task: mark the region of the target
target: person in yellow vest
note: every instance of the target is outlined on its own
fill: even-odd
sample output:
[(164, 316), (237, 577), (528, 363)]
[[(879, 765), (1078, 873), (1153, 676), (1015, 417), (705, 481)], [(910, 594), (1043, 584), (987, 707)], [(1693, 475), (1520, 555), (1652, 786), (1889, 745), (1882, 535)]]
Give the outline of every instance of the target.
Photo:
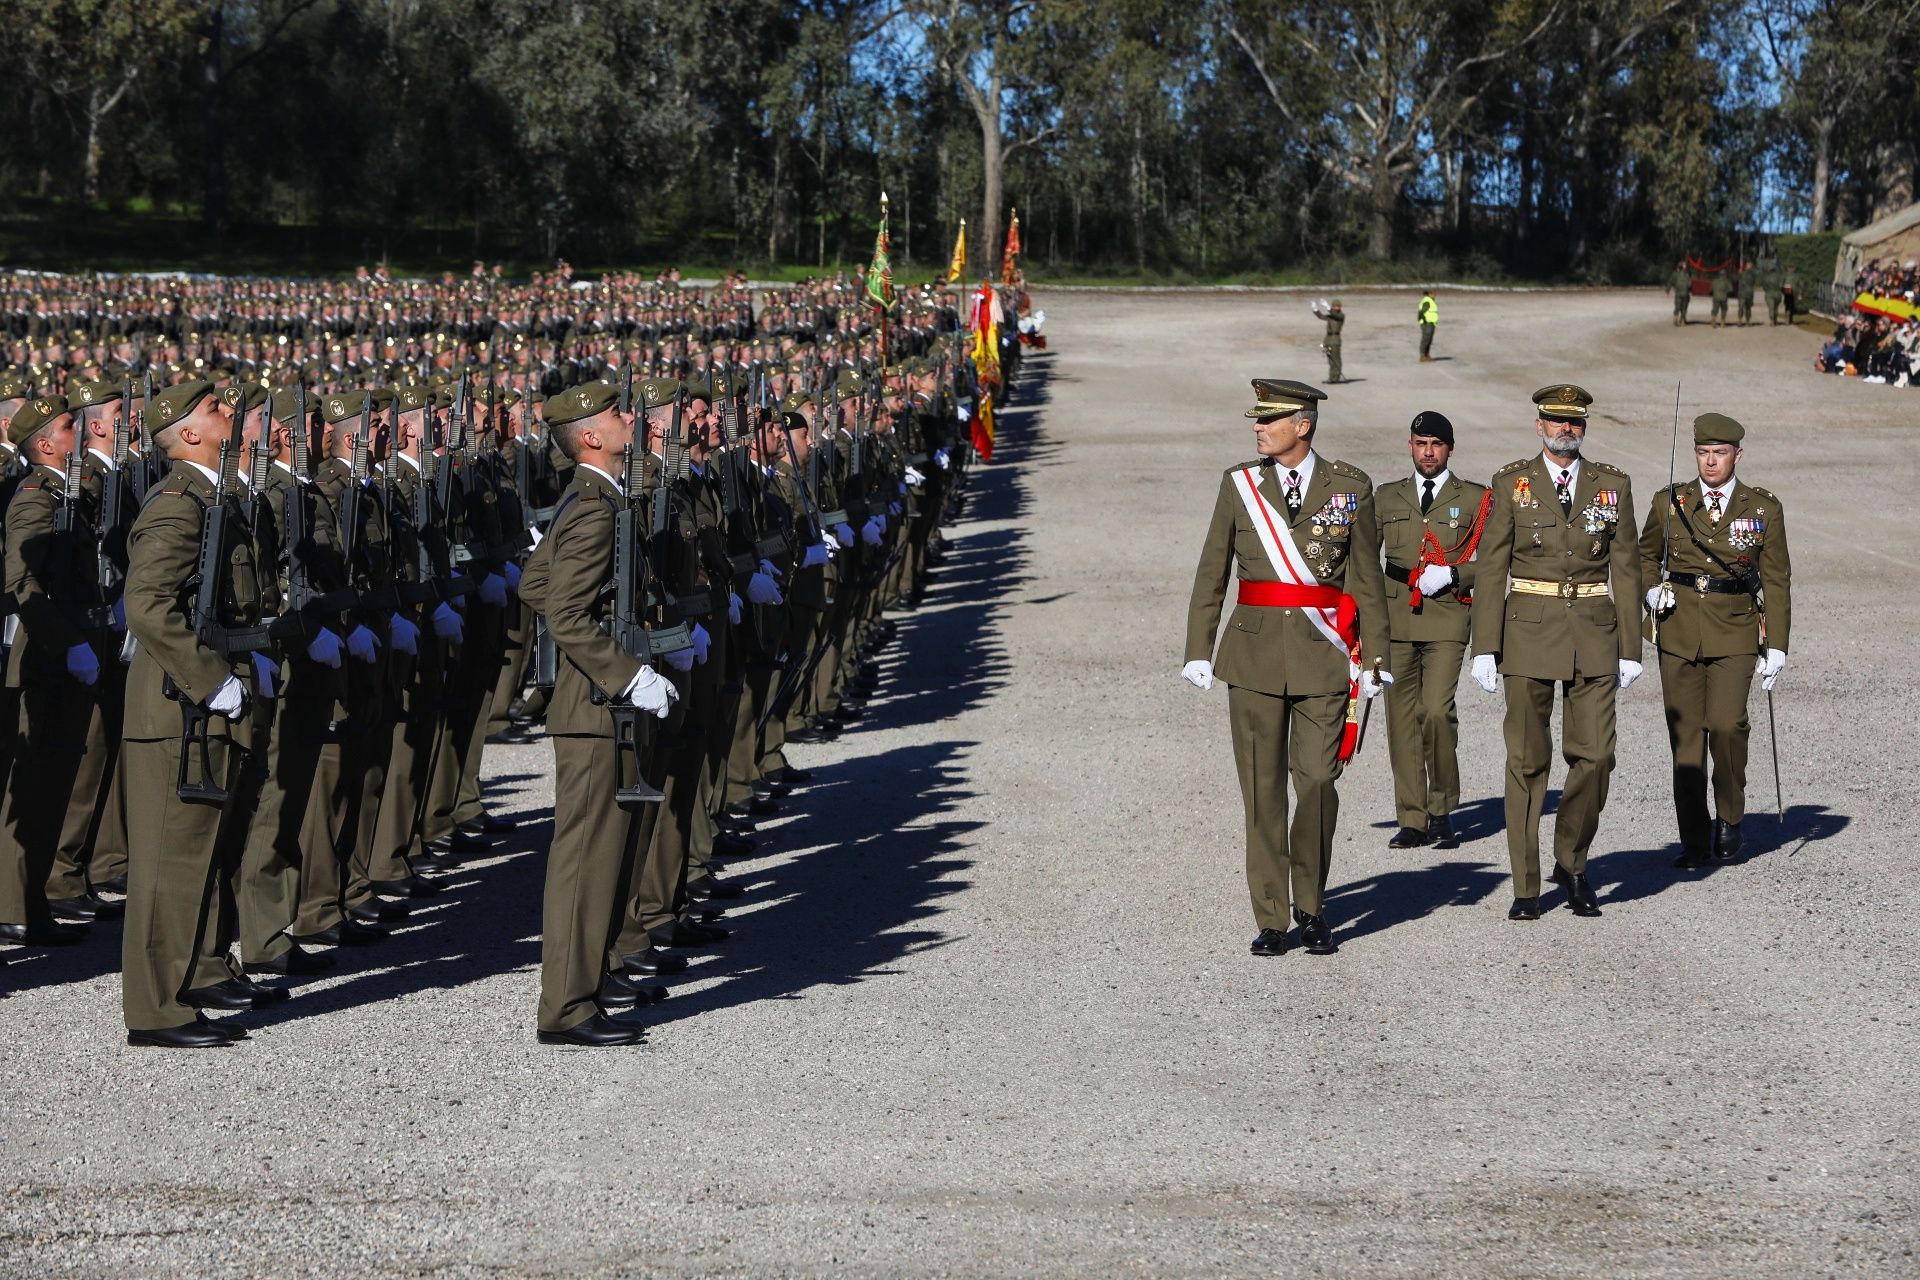
[[(1774, 493), (1736, 479), (1745, 428), (1726, 414), (1705, 413), (1692, 424), (1698, 478), (1656, 493), (1640, 541), (1640, 558), (1656, 648), (1673, 759), (1675, 800), (1683, 852), (1676, 865), (1689, 871), (1739, 859), (1742, 848), (1750, 684), (1756, 674), (1769, 693), (1786, 663), (1790, 621), (1790, 562), (1783, 505)], [(1715, 811), (1710, 815), (1707, 802), (1709, 756)]]
[(1490, 694), (1505, 680), (1507, 769), (1504, 816), (1515, 884), (1510, 920), (1537, 920), (1540, 894), (1539, 835), (1552, 752), (1551, 723), (1558, 686), (1564, 702), (1561, 748), (1568, 765), (1555, 824), (1553, 881), (1562, 887), (1575, 916), (1599, 916), (1600, 910), (1586, 875), (1588, 854), (1606, 798), (1616, 750), (1615, 696), (1641, 675), (1641, 565), (1628, 475), (1584, 454), (1591, 394), (1573, 384), (1554, 384), (1533, 394), (1542, 452), (1496, 471), (1491, 486), (1494, 496), (1482, 542), (1472, 618), (1474, 680)]
[(1430, 288), (1424, 291), (1417, 312), (1417, 318), (1420, 330), (1420, 363), (1432, 362), (1431, 347), (1437, 326), (1438, 314), (1437, 304)]
[[(1290, 949), (1289, 928), (1298, 923), (1300, 944), (1312, 955), (1338, 950), (1322, 912), (1338, 806), (1335, 783), (1356, 746), (1357, 706), (1391, 684), (1384, 584), (1371, 481), (1359, 468), (1318, 454), (1314, 447), (1323, 391), (1294, 380), (1253, 380), (1256, 458), (1224, 473), (1194, 582), (1189, 608), (1183, 677), (1200, 689), (1212, 688), (1216, 634), (1220, 634), (1217, 673), (1228, 688), (1230, 724), (1244, 808), (1247, 874), (1258, 932), (1249, 949), (1256, 956), (1278, 956)], [(1237, 570), (1236, 602), (1223, 634), (1218, 631), (1228, 585)], [(1289, 826), (1287, 788), (1290, 775), (1298, 803)]]

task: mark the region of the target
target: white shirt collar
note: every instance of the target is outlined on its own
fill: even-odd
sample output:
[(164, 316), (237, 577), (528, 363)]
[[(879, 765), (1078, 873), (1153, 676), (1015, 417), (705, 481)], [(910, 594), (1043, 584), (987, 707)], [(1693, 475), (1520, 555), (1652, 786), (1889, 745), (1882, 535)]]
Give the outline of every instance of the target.
[(1543, 451), (1541, 458), (1550, 480), (1557, 483), (1561, 470), (1568, 472), (1568, 487), (1570, 492), (1578, 487), (1580, 471), (1580, 459), (1576, 457), (1570, 464), (1563, 465), (1556, 462)]
[(1430, 478), (1421, 476), (1416, 470), (1413, 477), (1415, 485), (1416, 496), (1424, 491), (1424, 486), (1431, 482), (1433, 491), (1437, 495), (1446, 485), (1450, 479), (1450, 468), (1446, 468)]
[(217, 491), (220, 486), (219, 474), (213, 469), (190, 459), (182, 459), (189, 465), (193, 467), (206, 477)]
[(111, 455), (89, 446), (87, 452), (100, 460), (102, 464), (110, 470), (117, 470), (115, 461)]
[(624, 496), (625, 491), (621, 482), (608, 472), (592, 464), (581, 462), (575, 464), (602, 477), (614, 488), (616, 492)]
[(1316, 453), (1310, 449), (1308, 453), (1298, 464), (1291, 467), (1275, 459), (1274, 464), (1275, 480), (1284, 492), (1288, 486), (1290, 472), (1298, 474), (1300, 491), (1304, 494), (1310, 485), (1316, 461)]
[(421, 473), (421, 465), (418, 459), (409, 454), (402, 452), (399, 456), (401, 460), (410, 465), (417, 473)]
[(1716, 492), (1721, 495), (1723, 503), (1730, 501), (1737, 485), (1737, 474), (1728, 476), (1728, 480), (1718, 487), (1711, 486), (1702, 478), (1700, 482), (1703, 498), (1707, 495)]

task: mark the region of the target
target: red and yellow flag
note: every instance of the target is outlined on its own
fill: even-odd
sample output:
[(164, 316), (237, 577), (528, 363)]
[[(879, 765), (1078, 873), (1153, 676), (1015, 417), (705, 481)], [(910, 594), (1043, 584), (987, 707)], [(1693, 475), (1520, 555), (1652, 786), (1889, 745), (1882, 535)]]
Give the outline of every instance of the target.
[(1011, 284), (1018, 269), (1018, 260), (1021, 249), (1020, 227), (1017, 210), (1012, 210), (1003, 256), (1002, 283)]
[(973, 414), (969, 426), (974, 449), (984, 461), (991, 461), (994, 446), (993, 393), (1000, 384), (1001, 374), (998, 352), (1001, 311), (997, 296), (990, 282), (984, 280), (975, 299), (969, 326), (973, 335), (971, 355), (975, 368), (976, 389)]
[(959, 231), (954, 245), (946, 279), (949, 284), (957, 282), (965, 273), (966, 257), (966, 223), (964, 219), (960, 223)]

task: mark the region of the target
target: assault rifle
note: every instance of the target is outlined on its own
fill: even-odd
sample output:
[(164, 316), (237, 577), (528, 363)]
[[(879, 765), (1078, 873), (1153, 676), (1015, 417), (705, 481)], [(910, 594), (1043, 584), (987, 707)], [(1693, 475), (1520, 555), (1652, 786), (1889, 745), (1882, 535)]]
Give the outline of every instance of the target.
[[(616, 516), (613, 562), (614, 611), (611, 620), (611, 634), (623, 652), (652, 667), (654, 637), (646, 626), (648, 560), (645, 549), (641, 507), (645, 500), (644, 449), (628, 444), (623, 457), (624, 502)], [(607, 706), (612, 719), (616, 762), (624, 752), (632, 756), (632, 783), (616, 790), (616, 802), (627, 809), (664, 800), (664, 793), (647, 782), (642, 772), (644, 737), (650, 737), (650, 716), (643, 720), (641, 709), (623, 701), (609, 699)], [(630, 403), (630, 394), (624, 390), (622, 400)]]
[[(287, 494), (282, 521), (282, 554), (286, 562), (287, 583), (286, 614), (302, 619), (303, 626), (316, 629), (324, 625), (324, 616), (346, 612), (357, 607), (360, 597), (352, 585), (350, 562), (343, 557), (344, 585), (323, 595), (314, 584), (312, 557), (314, 546), (313, 498), (307, 480), (309, 461), (309, 434), (306, 390), (303, 383), (295, 392), (291, 440), (291, 458), (295, 479)], [(350, 547), (343, 534), (343, 553)], [(349, 488), (359, 488), (356, 480)], [(358, 515), (357, 500), (353, 512)]]

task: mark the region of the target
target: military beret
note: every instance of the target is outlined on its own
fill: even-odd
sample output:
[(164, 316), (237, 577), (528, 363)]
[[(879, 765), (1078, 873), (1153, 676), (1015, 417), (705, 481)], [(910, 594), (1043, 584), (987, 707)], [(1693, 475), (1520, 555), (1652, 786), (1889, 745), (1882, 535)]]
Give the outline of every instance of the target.
[(796, 432), (807, 432), (810, 428), (806, 419), (801, 413), (789, 411), (782, 414), (782, 424), (785, 430), (791, 433)]
[(843, 399), (856, 399), (865, 393), (867, 385), (866, 377), (854, 369), (842, 369), (837, 376), (835, 384), (836, 395)]
[(617, 405), (620, 397), (619, 390), (603, 379), (584, 383), (548, 397), (546, 401), (546, 420), (552, 425), (562, 425), (594, 417)]
[(259, 408), (268, 398), (267, 388), (256, 382), (242, 382), (232, 384), (220, 391), (219, 396), (222, 402), (230, 408), (251, 412)]
[(1288, 379), (1256, 379), (1251, 380), (1256, 404), (1243, 415), (1250, 418), (1266, 418), (1287, 416), (1327, 398), (1327, 393), (1306, 383)]
[(70, 410), (101, 404), (119, 398), (123, 389), (120, 385), (104, 381), (77, 381), (67, 384), (66, 399)]
[(1572, 384), (1554, 384), (1540, 389), (1533, 393), (1532, 400), (1538, 407), (1542, 416), (1582, 419), (1588, 417), (1588, 408), (1593, 402), (1592, 396), (1582, 388)]
[(1455, 443), (1453, 426), (1450, 420), (1441, 412), (1428, 410), (1418, 413), (1413, 420), (1410, 429), (1410, 436), (1438, 439), (1450, 447)]
[(213, 383), (203, 380), (187, 380), (157, 393), (148, 406), (149, 420), (155, 431), (165, 430), (188, 415), (204, 399), (215, 392)]
[(682, 385), (676, 378), (649, 378), (640, 383), (640, 396), (641, 406), (648, 409), (657, 408), (672, 404), (680, 392)]
[[(272, 392), (270, 413), (275, 420), (293, 424), (299, 412), (301, 399), (296, 388), (284, 387)], [(309, 398), (307, 405), (309, 412), (313, 406), (313, 401)]]
[(361, 417), (368, 400), (368, 392), (353, 389), (323, 397), (319, 402), (324, 421), (330, 425)]
[(924, 357), (918, 356), (909, 359), (900, 366), (906, 375), (913, 377), (923, 377), (935, 372), (934, 365)]
[(8, 440), (16, 446), (23, 445), (32, 434), (69, 412), (68, 405), (63, 397), (55, 395), (33, 397), (16, 412), (9, 425)]
[(396, 392), (393, 387), (383, 385), (370, 388), (367, 393), (376, 410), (384, 409), (394, 405), (397, 399)]
[(1720, 443), (1737, 444), (1744, 439), (1744, 426), (1730, 416), (1714, 412), (1709, 412), (1697, 416), (1693, 423), (1694, 444)]
[(779, 403), (780, 410), (785, 413), (796, 413), (804, 406), (812, 402), (811, 394), (804, 390), (795, 390), (788, 393)]
[(436, 398), (435, 389), (425, 385), (416, 383), (409, 385), (402, 385), (389, 390), (395, 410), (402, 413), (418, 411), (434, 403)]
[(689, 400), (698, 399), (711, 403), (714, 399), (714, 389), (711, 380), (703, 374), (695, 373), (687, 378), (684, 382), (686, 393)]
[(0, 379), (0, 401), (24, 398), (28, 393), (30, 388), (26, 380), (17, 376), (8, 376)]

